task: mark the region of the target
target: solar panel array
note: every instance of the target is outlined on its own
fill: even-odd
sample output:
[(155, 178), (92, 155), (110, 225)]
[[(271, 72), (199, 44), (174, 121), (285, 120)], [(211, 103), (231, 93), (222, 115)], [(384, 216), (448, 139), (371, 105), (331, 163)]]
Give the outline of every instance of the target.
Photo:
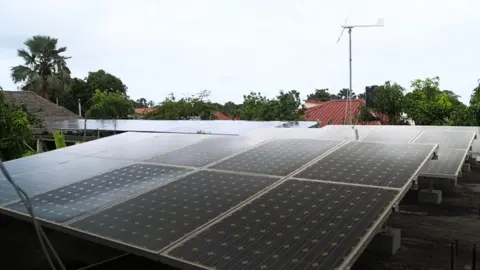
[(438, 152), (439, 160), (432, 160), (426, 163), (420, 172), (420, 176), (434, 177), (445, 178), (454, 178), (458, 177), (461, 171), (461, 168), (464, 163), (466, 155), (466, 151), (461, 149), (448, 149), (440, 148)]
[[(413, 179), (438, 148), (438, 144), (418, 144), (359, 141), (344, 142), (342, 138), (353, 136), (363, 138), (379, 129), (368, 127), (358, 128), (359, 134), (349, 127), (333, 127), (296, 133), (286, 129), (253, 133), (236, 137), (223, 136), (154, 134), (120, 135), (126, 139), (121, 141), (115, 136), (22, 160), (6, 163), (15, 172), (14, 176), (20, 186), (28, 187), (37, 215), (46, 223), (72, 234), (182, 267), (196, 266), (200, 268), (233, 269), (341, 269), (351, 265), (388, 216), (393, 205), (399, 201), (408, 189)], [(24, 210), (3, 180), (0, 184), (0, 211), (16, 216), (26, 216)], [(414, 133), (407, 129), (397, 129), (408, 134), (397, 138), (402, 142)], [(52, 172), (52, 166), (45, 167), (49, 161), (59, 165)], [(132, 136), (138, 136), (135, 143)]]
[(94, 120), (73, 119), (61, 121), (54, 124), (56, 129), (65, 130), (114, 131), (139, 132), (174, 133), (205, 133), (212, 134), (235, 135), (243, 134), (257, 129), (268, 128), (308, 128), (317, 126), (317, 122), (313, 121), (292, 121), (288, 122), (282, 121), (252, 121), (230, 120)]

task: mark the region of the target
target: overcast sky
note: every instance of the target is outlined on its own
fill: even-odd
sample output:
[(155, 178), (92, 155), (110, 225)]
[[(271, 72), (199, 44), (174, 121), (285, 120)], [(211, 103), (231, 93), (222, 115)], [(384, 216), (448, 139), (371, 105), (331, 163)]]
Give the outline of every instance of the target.
[(231, 100), (241, 102), (242, 96), (250, 91), (258, 91), (269, 97), (275, 96), (279, 90), (299, 90), (304, 97), (316, 88), (328, 88), (335, 93), (341, 88), (348, 87), (348, 34), (336, 45), (341, 25), (347, 16), (351, 24), (372, 24), (379, 17), (385, 18), (385, 28), (353, 29), (353, 87), (355, 92), (363, 92), (366, 85), (380, 84), (387, 80), (395, 81), (408, 88), (413, 79), (440, 75), (442, 89), (451, 89), (462, 96), (462, 101), (467, 103), (480, 75), (478, 66), (480, 55), (480, 0), (243, 0), (139, 0), (135, 1), (77, 0), (0, 0), (0, 85), (5, 89), (16, 89), (10, 78), (10, 67), (21, 63), (15, 52), (29, 36), (40, 34), (59, 38), (60, 45), (68, 47), (68, 55), (73, 57), (68, 63), (74, 76), (84, 78), (88, 72), (103, 69), (121, 78), (128, 87), (130, 96), (161, 101), (171, 91), (178, 96), (193, 94), (203, 89), (212, 90), (212, 100), (223, 102)]

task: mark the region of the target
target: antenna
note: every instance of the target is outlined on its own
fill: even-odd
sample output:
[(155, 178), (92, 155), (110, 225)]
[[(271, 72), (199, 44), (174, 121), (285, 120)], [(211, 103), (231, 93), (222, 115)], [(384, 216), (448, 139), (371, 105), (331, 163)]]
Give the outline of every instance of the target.
[[(337, 45), (338, 44), (342, 36), (345, 29), (348, 29), (349, 39), (349, 90), (346, 98), (347, 100), (346, 105), (346, 109), (348, 106), (349, 116), (349, 123), (352, 124), (352, 113), (351, 106), (352, 84), (352, 37), (351, 33), (353, 28), (357, 28), (362, 27), (364, 28), (369, 27), (383, 27), (384, 25), (384, 20), (383, 18), (379, 18), (375, 24), (365, 25), (348, 25), (347, 23), (348, 17), (345, 21), (344, 25), (341, 26), (342, 28), (340, 35), (337, 41)], [(347, 108), (345, 117), (346, 119), (347, 112)]]

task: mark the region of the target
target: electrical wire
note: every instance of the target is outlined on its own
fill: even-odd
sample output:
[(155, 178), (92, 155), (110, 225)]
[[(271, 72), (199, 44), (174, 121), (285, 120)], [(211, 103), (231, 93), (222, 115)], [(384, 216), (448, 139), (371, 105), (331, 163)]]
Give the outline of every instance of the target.
[(29, 197), (25, 191), (17, 185), (11, 176), (0, 158), (0, 169), (6, 178), (14, 188), (17, 194), (24, 205), (32, 220), (41, 248), (44, 253), (46, 258), (49, 265), (52, 270), (58, 270), (54, 263), (49, 253), (49, 249), (61, 270), (66, 270), (66, 269), (60, 258), (40, 225), (37, 220)]

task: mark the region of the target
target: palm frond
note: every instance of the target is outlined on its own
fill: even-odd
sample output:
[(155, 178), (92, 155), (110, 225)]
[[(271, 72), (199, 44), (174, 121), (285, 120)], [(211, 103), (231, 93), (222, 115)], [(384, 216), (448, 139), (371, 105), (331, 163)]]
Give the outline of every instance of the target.
[(32, 74), (36, 72), (29, 67), (23, 65), (19, 65), (11, 68), (11, 73), (12, 79), (14, 83), (18, 83), (28, 81)]
[(23, 49), (19, 49), (18, 51), (17, 49), (17, 55), (22, 58), (25, 62), (26, 65), (31, 65), (35, 63), (35, 55), (30, 53)]

